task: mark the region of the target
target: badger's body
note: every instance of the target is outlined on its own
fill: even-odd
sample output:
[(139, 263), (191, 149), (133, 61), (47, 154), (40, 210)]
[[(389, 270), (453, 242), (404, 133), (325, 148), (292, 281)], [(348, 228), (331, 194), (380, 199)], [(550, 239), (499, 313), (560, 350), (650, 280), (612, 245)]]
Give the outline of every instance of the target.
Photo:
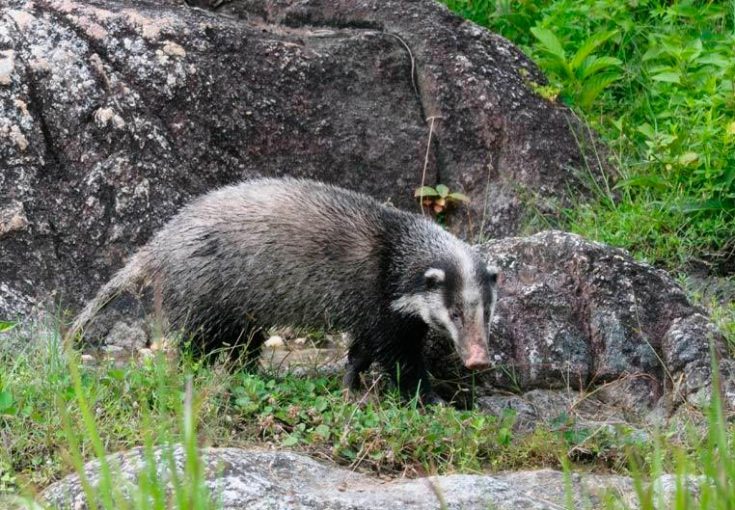
[(114, 294), (144, 280), (152, 283), (160, 305), (170, 324), (192, 336), (207, 351), (222, 345), (250, 342), (250, 349), (256, 353), (263, 337), (258, 328), (276, 326), (323, 327), (349, 331), (353, 338), (345, 384), (354, 389), (359, 383), (359, 374), (376, 360), (397, 379), (401, 390), (410, 394), (419, 387), (426, 397), (430, 391), (422, 356), (422, 346), (428, 327), (437, 328), (453, 339), (458, 352), (470, 369), (488, 366), (487, 327), (494, 303), (495, 274), (486, 268), (469, 246), (424, 217), (386, 207), (367, 196), (313, 181), (292, 179), (258, 179), (210, 192), (184, 208), (152, 238), (98, 294), (79, 316), (72, 330), (79, 331)]

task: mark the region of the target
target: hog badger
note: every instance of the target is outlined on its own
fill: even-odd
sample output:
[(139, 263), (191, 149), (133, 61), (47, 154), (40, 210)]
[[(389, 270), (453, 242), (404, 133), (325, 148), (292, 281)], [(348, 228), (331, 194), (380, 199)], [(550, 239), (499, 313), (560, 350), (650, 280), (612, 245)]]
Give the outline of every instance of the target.
[(118, 293), (142, 284), (151, 285), (163, 314), (173, 328), (186, 334), (205, 352), (227, 345), (248, 344), (249, 353), (257, 353), (264, 338), (263, 329), (273, 326), (332, 328), (351, 332), (345, 386), (352, 391), (360, 388), (360, 374), (377, 361), (407, 398), (417, 394), (425, 401), (434, 401), (421, 349), (429, 327), (448, 336), (467, 369), (488, 368), (488, 328), (496, 298), (496, 272), (482, 261), (468, 245), (425, 217), (388, 207), (362, 194), (310, 180), (265, 178), (217, 189), (195, 200), (170, 220), (99, 292), (76, 319), (71, 331), (76, 335)]

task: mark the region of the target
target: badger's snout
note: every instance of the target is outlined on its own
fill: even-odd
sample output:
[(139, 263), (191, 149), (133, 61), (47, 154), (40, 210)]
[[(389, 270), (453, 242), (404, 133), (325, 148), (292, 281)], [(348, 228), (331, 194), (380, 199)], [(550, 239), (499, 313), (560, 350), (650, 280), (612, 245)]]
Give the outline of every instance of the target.
[(488, 350), (484, 346), (477, 344), (473, 344), (469, 346), (468, 352), (464, 360), (463, 360), (465, 367), (471, 370), (481, 370), (490, 368), (490, 362)]

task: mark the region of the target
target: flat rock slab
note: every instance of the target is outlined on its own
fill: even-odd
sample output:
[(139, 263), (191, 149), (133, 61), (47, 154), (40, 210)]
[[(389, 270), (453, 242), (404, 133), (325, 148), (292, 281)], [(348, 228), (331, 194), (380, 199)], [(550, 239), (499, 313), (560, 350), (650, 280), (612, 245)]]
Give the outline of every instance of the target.
[(193, 8), (178, 0), (2, 0), (0, 8), (0, 318), (10, 319), (56, 303), (74, 310), (100, 286), (123, 261), (186, 202), (218, 186), (257, 176), (289, 175), (314, 178), (358, 190), (405, 209), (419, 210), (412, 192), (422, 184), (442, 183), (473, 198), (469, 209), (449, 216), (455, 230), (467, 237), (516, 234), (526, 211), (520, 196), (538, 196), (537, 209), (563, 200), (566, 190), (583, 188), (573, 169), (585, 167), (572, 127), (578, 124), (566, 108), (534, 94), (532, 84), (545, 81), (533, 64), (506, 40), (456, 16), (434, 1), (331, 0), (323, 2), (227, 1), (217, 12)]
[[(449, 510), (485, 510), (492, 508), (499, 510), (553, 510), (566, 508), (565, 475), (560, 472), (548, 470), (503, 473), (496, 475), (467, 475), (459, 474), (407, 480), (384, 481), (340, 467), (331, 466), (296, 453), (250, 451), (233, 448), (220, 448), (202, 450), (208, 489), (225, 510), (383, 510), (397, 508), (408, 510), (435, 510), (440, 507), (440, 497)], [(570, 475), (571, 495), (576, 508), (602, 508), (601, 499), (610, 494), (631, 500), (634, 488), (630, 479), (613, 475)], [(87, 506), (78, 476), (72, 475), (45, 489), (40, 496), (55, 508), (70, 508), (85, 510)], [(109, 457), (112, 465), (120, 469), (114, 480), (121, 487), (134, 482), (144, 466), (143, 450), (136, 449)], [(99, 482), (99, 463), (95, 461), (87, 465), (86, 472), (92, 486)], [(179, 470), (183, 464), (183, 451), (177, 447), (172, 453)], [(165, 470), (159, 470), (159, 477), (165, 481), (168, 476)], [(161, 450), (154, 455), (160, 460)]]

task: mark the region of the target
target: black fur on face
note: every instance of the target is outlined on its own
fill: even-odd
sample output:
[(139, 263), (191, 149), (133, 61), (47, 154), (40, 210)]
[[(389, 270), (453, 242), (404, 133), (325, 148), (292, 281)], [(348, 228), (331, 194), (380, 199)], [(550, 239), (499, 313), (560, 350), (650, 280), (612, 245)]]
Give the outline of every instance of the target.
[[(432, 290), (441, 289), (444, 305), (450, 312), (461, 313), (465, 304), (463, 293), (465, 287), (473, 282), (464, 281), (468, 275), (462, 275), (454, 263), (444, 261), (439, 261), (431, 266), (444, 272), (446, 278), (441, 282), (432, 281), (424, 277), (423, 290)], [(498, 275), (495, 269), (489, 267), (481, 261), (476, 260), (473, 265), (471, 278), (478, 282), (484, 307), (486, 311), (486, 320), (490, 320), (489, 316), (494, 302)]]

